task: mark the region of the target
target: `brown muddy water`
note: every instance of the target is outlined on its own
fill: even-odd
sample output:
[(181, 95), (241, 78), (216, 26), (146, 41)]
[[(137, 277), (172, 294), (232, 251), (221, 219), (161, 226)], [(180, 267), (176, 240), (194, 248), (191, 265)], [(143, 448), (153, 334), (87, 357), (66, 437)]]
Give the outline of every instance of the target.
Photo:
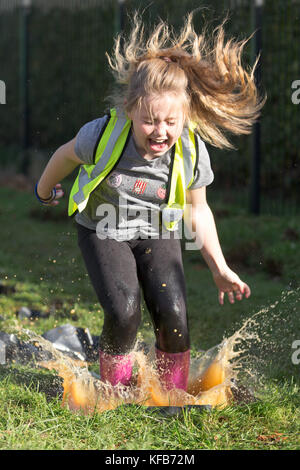
[[(191, 358), (191, 362), (187, 392), (176, 389), (167, 392), (162, 389), (156, 372), (154, 346), (147, 354), (137, 349), (133, 350), (132, 354), (135, 360), (134, 375), (131, 386), (127, 387), (121, 385), (113, 386), (100, 380), (89, 369), (89, 364), (73, 360), (54, 348), (51, 343), (29, 330), (23, 330), (28, 336), (30, 341), (38, 342), (41, 347), (52, 354), (53, 360), (38, 364), (49, 369), (54, 369), (63, 380), (63, 405), (72, 410), (80, 410), (86, 413), (101, 412), (114, 409), (123, 404), (137, 404), (143, 406), (166, 406), (209, 405), (213, 407), (224, 407), (235, 402), (240, 387), (247, 391), (256, 380), (259, 375), (263, 376), (262, 371), (258, 371), (260, 363), (272, 364), (267, 353), (272, 352), (271, 356), (276, 363), (285, 353), (279, 348), (283, 344), (282, 338), (286, 329), (287, 344), (289, 334), (294, 331), (294, 326), (291, 320), (296, 312), (296, 305), (299, 300), (299, 288), (298, 290), (284, 293), (281, 299), (269, 305), (245, 320), (240, 328), (217, 345), (195, 357)], [(279, 355), (276, 359), (274, 355), (277, 351)]]

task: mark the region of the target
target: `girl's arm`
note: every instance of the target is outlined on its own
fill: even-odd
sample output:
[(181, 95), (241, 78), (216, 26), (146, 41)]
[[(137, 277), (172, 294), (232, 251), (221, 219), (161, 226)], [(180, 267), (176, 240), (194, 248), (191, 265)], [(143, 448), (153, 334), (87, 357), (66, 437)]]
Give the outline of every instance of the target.
[(185, 215), (185, 221), (188, 227), (195, 235), (195, 241), (211, 271), (215, 282), (219, 291), (219, 300), (220, 304), (224, 304), (224, 296), (226, 291), (230, 302), (234, 304), (234, 296), (238, 300), (243, 299), (243, 293), (247, 299), (251, 293), (249, 286), (242, 281), (228, 266), (223, 255), (220, 245), (213, 215), (206, 201), (206, 187), (187, 191), (187, 207)]
[(57, 191), (55, 200), (48, 204), (54, 206), (60, 203), (56, 200), (63, 196), (63, 191), (59, 182), (71, 173), (78, 166), (85, 163), (79, 159), (75, 153), (74, 149), (76, 138), (75, 138), (58, 148), (52, 156), (42, 174), (37, 187), (37, 193), (42, 199), (46, 199), (50, 197), (53, 188), (55, 187)]

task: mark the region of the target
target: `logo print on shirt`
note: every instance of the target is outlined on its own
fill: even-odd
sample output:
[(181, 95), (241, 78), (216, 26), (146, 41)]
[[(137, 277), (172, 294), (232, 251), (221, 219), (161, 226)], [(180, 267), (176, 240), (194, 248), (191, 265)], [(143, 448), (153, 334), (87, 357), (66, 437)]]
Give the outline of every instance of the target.
[(158, 198), (163, 199), (165, 199), (166, 195), (166, 186), (165, 184), (158, 188), (158, 189), (156, 193)]
[(115, 188), (119, 187), (122, 181), (122, 175), (116, 172), (112, 172), (112, 173), (107, 179), (107, 183), (110, 187)]
[(132, 192), (139, 195), (142, 195), (144, 192), (148, 183), (140, 179), (137, 179), (135, 182)]

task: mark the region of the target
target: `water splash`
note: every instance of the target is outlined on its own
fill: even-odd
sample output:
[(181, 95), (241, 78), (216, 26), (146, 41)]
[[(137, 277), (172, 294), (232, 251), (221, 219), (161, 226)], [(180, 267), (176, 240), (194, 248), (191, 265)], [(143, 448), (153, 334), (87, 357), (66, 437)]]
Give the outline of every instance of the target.
[(155, 365), (154, 354), (154, 348), (147, 354), (136, 349), (132, 352), (135, 362), (135, 372), (133, 378), (132, 385), (128, 387), (122, 385), (112, 386), (102, 381), (89, 371), (87, 363), (80, 361), (74, 360), (55, 349), (51, 343), (30, 330), (21, 330), (28, 336), (29, 340), (39, 344), (42, 349), (51, 353), (53, 360), (40, 362), (39, 365), (49, 369), (54, 369), (63, 380), (63, 403), (73, 410), (81, 410), (86, 413), (97, 412), (113, 409), (122, 404), (131, 403), (147, 406), (178, 406), (207, 404), (213, 406), (225, 406), (233, 399), (231, 390), (232, 380), (236, 375), (230, 361), (236, 355), (231, 350), (233, 343), (230, 338), (208, 351), (200, 357), (192, 359), (189, 378), (188, 392), (176, 389), (166, 392), (161, 386)]
[(190, 371), (187, 392), (175, 389), (167, 392), (162, 388), (156, 371), (154, 346), (147, 355), (136, 348), (132, 353), (135, 361), (135, 372), (131, 386), (127, 387), (121, 385), (113, 386), (103, 382), (89, 371), (87, 363), (73, 360), (56, 349), (47, 340), (28, 330), (24, 330), (31, 341), (38, 342), (42, 348), (52, 354), (53, 360), (39, 364), (49, 369), (54, 369), (63, 379), (64, 394), (62, 403), (72, 410), (81, 410), (85, 413), (100, 412), (113, 409), (122, 404), (133, 403), (146, 406), (164, 406), (207, 405), (223, 407), (234, 402), (237, 389), (244, 386), (249, 390), (256, 382), (264, 376), (266, 369), (265, 365), (271, 363), (270, 353), (278, 363), (278, 355), (274, 357), (274, 350), (281, 354), (282, 336), (282, 329), (285, 324), (285, 333), (294, 331), (294, 321), (296, 309), (296, 305), (299, 300), (299, 290), (282, 293), (281, 299), (260, 310), (243, 322), (242, 326), (216, 346), (197, 357), (191, 359)]

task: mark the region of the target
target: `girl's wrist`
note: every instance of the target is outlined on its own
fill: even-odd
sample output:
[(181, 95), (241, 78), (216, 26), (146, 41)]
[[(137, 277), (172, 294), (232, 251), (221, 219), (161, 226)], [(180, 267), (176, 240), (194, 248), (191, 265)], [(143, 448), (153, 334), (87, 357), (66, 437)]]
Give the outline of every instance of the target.
[(40, 193), (39, 184), (40, 183), (36, 183), (35, 188), (35, 194), (37, 198), (41, 203), (48, 204), (52, 202), (55, 198), (56, 194), (56, 189), (54, 188), (46, 195)]
[(220, 264), (222, 265), (215, 265), (210, 268), (211, 272), (214, 277), (223, 276), (224, 272), (225, 273), (228, 268), (227, 264), (225, 263)]
[(211, 255), (212, 254), (207, 253), (205, 249), (202, 249), (201, 251), (204, 258), (213, 276), (222, 276), (222, 275), (228, 268), (226, 261), (223, 257), (224, 256), (220, 256), (220, 259), (217, 259)]
[(39, 190), (38, 185), (37, 188), (37, 195), (38, 195), (40, 199), (44, 200), (48, 200), (51, 199), (52, 195), (52, 191), (48, 192), (47, 195)]

